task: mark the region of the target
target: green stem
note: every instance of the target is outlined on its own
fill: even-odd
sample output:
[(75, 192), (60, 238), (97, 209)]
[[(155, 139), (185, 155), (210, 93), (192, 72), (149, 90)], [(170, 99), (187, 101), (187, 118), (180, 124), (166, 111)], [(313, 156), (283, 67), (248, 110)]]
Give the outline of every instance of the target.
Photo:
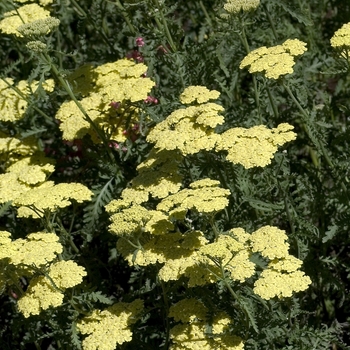
[[(323, 155), (325, 159), (327, 164), (331, 169), (333, 172), (335, 169), (335, 167), (327, 151), (322, 142), (317, 142), (315, 139), (314, 141), (312, 136), (311, 136), (309, 131), (307, 127), (305, 129), (307, 134), (309, 138), (314, 144), (314, 145), (319, 152)], [(309, 120), (309, 115), (303, 108), (291, 90), (288, 85), (283, 82), (282, 81), (283, 86), (301, 113), (303, 120), (306, 124)], [(344, 192), (347, 193), (347, 188), (344, 183), (343, 181), (340, 181), (341, 186)]]
[(269, 87), (266, 87), (266, 89), (270, 103), (271, 104), (274, 115), (275, 118), (277, 119), (279, 115), (278, 110), (272, 95), (270, 90)]
[(70, 87), (70, 86), (67, 81), (65, 81), (55, 65), (54, 64), (51, 59), (46, 53), (42, 53), (43, 57), (47, 62), (50, 66), (54, 74), (59, 81), (70, 97), (74, 102), (82, 113), (84, 117), (85, 120), (88, 121), (91, 126), (100, 138), (104, 145), (108, 155), (114, 164), (115, 160), (113, 154), (106, 138), (104, 134), (89, 116), (79, 101), (78, 101)]
[[(252, 75), (253, 84), (254, 90), (254, 95), (256, 104), (258, 111), (258, 115), (260, 124), (262, 124), (261, 109), (259, 99), (259, 95), (257, 85), (257, 81), (255, 75)], [(248, 55), (250, 52), (250, 50), (248, 42), (245, 31), (245, 25), (243, 21), (241, 19), (241, 24), (242, 32), (240, 36), (239, 34), (242, 43)]]
[(92, 26), (93, 26), (97, 33), (99, 33), (106, 44), (111, 48), (112, 52), (114, 52), (114, 48), (112, 43), (109, 40), (105, 33), (102, 31), (100, 29), (96, 24), (96, 23), (91, 16), (87, 13), (85, 11), (75, 0), (71, 0), (72, 4), (76, 9), (77, 12), (81, 11), (81, 14), (86, 17)]
[(274, 36), (276, 40), (278, 40), (278, 36), (271, 16), (265, 5), (262, 5), (269, 22)]
[(168, 349), (169, 345), (170, 334), (170, 330), (169, 317), (168, 318), (169, 312), (169, 306), (168, 299), (163, 281), (159, 279), (162, 290), (163, 297), (165, 309), (166, 309), (165, 321), (166, 323), (166, 337), (164, 347), (164, 349)]
[(31, 106), (30, 102), (24, 93), (19, 90), (18, 88), (13, 85), (12, 85), (5, 79), (1, 77), (0, 79), (10, 88), (18, 94), (21, 98), (27, 102), (29, 106), (30, 106), (37, 112), (42, 116), (48, 121), (51, 123), (49, 124), (54, 124), (51, 117), (50, 117), (45, 113), (35, 106)]
[(134, 35), (135, 35), (137, 31), (136, 30), (132, 24), (130, 20), (129, 16), (125, 9), (119, 0), (116, 0), (115, 2), (117, 7), (119, 8), (129, 28), (130, 32)]
[(207, 20), (209, 25), (211, 26), (209, 27), (213, 27), (211, 19), (202, 1), (199, 1), (199, 4)]
[[(154, 3), (156, 7), (157, 12), (155, 12), (155, 20), (159, 29), (160, 30), (165, 32), (165, 35), (170, 46), (173, 52), (175, 52), (177, 51), (176, 47), (174, 43), (168, 27), (167, 22), (161, 7), (158, 1), (159, 0), (153, 0)], [(157, 14), (159, 13), (161, 19), (161, 23), (157, 17)]]

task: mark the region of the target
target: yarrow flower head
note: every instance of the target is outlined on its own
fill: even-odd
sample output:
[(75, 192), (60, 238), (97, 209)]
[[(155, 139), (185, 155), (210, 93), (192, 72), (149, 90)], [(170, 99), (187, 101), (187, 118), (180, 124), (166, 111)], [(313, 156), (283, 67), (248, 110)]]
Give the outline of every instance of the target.
[(214, 128), (219, 125), (224, 123), (224, 117), (218, 114), (223, 111), (223, 107), (215, 103), (205, 102), (220, 95), (216, 90), (210, 91), (203, 87), (195, 86), (185, 89), (180, 99), (184, 103), (189, 103), (196, 101), (201, 104), (194, 106), (190, 106), (184, 109), (182, 108), (174, 111), (163, 121), (158, 124), (152, 129), (147, 138), (148, 141), (155, 144), (155, 148), (159, 149), (174, 150), (178, 149), (183, 155), (194, 154), (202, 150), (212, 150), (219, 136), (215, 132)]
[(281, 45), (279, 45), (268, 48), (264, 46), (250, 52), (242, 61), (240, 65), (241, 70), (242, 68), (249, 67), (249, 73), (263, 72), (266, 77), (270, 79), (277, 79), (281, 76), (293, 73), (293, 68), (295, 64), (294, 58), (302, 54), (306, 51), (306, 43), (303, 42), (297, 39), (289, 39)]
[(16, 29), (24, 24), (28, 24), (40, 19), (44, 19), (50, 17), (50, 12), (46, 10), (38, 4), (27, 4), (15, 10), (8, 12), (4, 14), (4, 19), (0, 23), (0, 30), (4, 33), (9, 34), (13, 34), (19, 37), (24, 36)]
[[(56, 185), (51, 181), (47, 181), (42, 185), (35, 188), (31, 189), (15, 199), (14, 204), (19, 207), (18, 212), (18, 217), (38, 217), (43, 214), (45, 210), (55, 211), (59, 208), (64, 208), (72, 204), (71, 200), (74, 200), (80, 203), (91, 199), (93, 192), (83, 185), (78, 183), (61, 183)], [(35, 210), (27, 208), (22, 208), (22, 206), (27, 207), (33, 207)]]
[(296, 134), (291, 130), (295, 127), (286, 123), (282, 123), (276, 128), (270, 130), (263, 125), (257, 126), (247, 129), (238, 127), (230, 129), (221, 134), (216, 146), (216, 150), (219, 151), (224, 150), (228, 152), (226, 159), (235, 164), (242, 164), (246, 169), (258, 166), (263, 167), (271, 163), (271, 160), (278, 147), (296, 138)]
[[(82, 106), (92, 120), (101, 127), (109, 130), (111, 139), (120, 142), (126, 141), (127, 135), (123, 133), (126, 124), (137, 124), (139, 113), (136, 107), (129, 107), (127, 103), (147, 100), (150, 92), (155, 83), (149, 78), (141, 76), (147, 71), (147, 66), (143, 64), (137, 64), (127, 59), (122, 59), (115, 62), (105, 64), (94, 68), (88, 65), (84, 66), (69, 77), (69, 81), (74, 88), (75, 92), (80, 93), (85, 97), (80, 101)], [(61, 121), (60, 128), (63, 133), (63, 139), (68, 140), (80, 139), (87, 134), (91, 135), (93, 141), (97, 143), (101, 142), (73, 100), (62, 104), (55, 117)], [(110, 101), (118, 101), (118, 104), (112, 103)], [(121, 120), (124, 121), (121, 126)]]
[(342, 27), (336, 31), (330, 40), (331, 44), (332, 47), (336, 49), (341, 50), (341, 56), (347, 59), (349, 59), (350, 44), (350, 22), (345, 24)]
[(23, 313), (24, 317), (28, 317), (32, 314), (37, 316), (42, 310), (46, 310), (50, 307), (59, 307), (63, 302), (65, 289), (73, 287), (81, 283), (83, 278), (87, 274), (84, 268), (78, 265), (73, 261), (60, 261), (51, 265), (48, 272), (50, 279), (45, 276), (34, 277), (30, 282), (29, 286), (23, 297), (19, 298), (17, 305), (20, 312)]
[(208, 350), (217, 349), (244, 350), (244, 344), (241, 338), (227, 332), (229, 325), (233, 323), (227, 314), (223, 312), (215, 314), (210, 321), (208, 315), (209, 311), (201, 301), (192, 298), (181, 300), (169, 308), (169, 316), (182, 323), (174, 326), (170, 331), (170, 335), (173, 345), (169, 348), (172, 350), (192, 350), (197, 349)]
[(189, 104), (193, 102), (197, 102), (199, 104), (207, 102), (210, 100), (215, 100), (219, 98), (220, 94), (221, 93), (215, 90), (210, 90), (204, 86), (189, 86), (184, 90), (180, 96), (180, 101), (184, 104)]
[(236, 14), (240, 12), (241, 10), (245, 12), (252, 11), (250, 10), (255, 10), (259, 5), (260, 4), (260, 0), (228, 0), (224, 5), (224, 9), (228, 12), (232, 14)]
[(137, 299), (130, 303), (119, 302), (109, 307), (104, 311), (94, 310), (91, 315), (85, 317), (76, 324), (80, 334), (89, 335), (82, 341), (83, 349), (96, 350), (114, 350), (119, 345), (132, 340), (132, 335), (131, 326), (140, 318), (143, 307), (143, 300)]
[(18, 27), (17, 30), (19, 33), (25, 37), (32, 38), (34, 39), (38, 37), (47, 35), (48, 34), (54, 29), (58, 27), (60, 23), (60, 20), (56, 18), (52, 17), (46, 17), (48, 18), (40, 19), (36, 20), (32, 22), (23, 24)]

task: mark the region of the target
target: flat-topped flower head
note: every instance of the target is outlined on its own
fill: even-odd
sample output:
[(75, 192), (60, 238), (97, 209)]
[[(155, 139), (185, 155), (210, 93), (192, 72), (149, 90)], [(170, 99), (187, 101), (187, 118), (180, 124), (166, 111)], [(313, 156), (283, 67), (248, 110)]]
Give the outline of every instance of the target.
[(242, 69), (249, 66), (249, 72), (252, 73), (260, 72), (270, 79), (277, 79), (284, 75), (293, 73), (293, 68), (295, 64), (294, 58), (300, 55), (306, 51), (306, 43), (303, 42), (297, 39), (289, 39), (281, 45), (274, 46), (269, 48), (265, 47), (261, 47), (250, 52), (242, 61), (240, 65), (241, 70)]
[(52, 30), (58, 27), (60, 23), (60, 20), (56, 18), (52, 17), (48, 17), (43, 19), (39, 19), (29, 23), (25, 23), (19, 26), (17, 29), (18, 32), (25, 37), (31, 38), (35, 38), (49, 34)]
[(209, 102), (194, 106), (190, 106), (184, 109), (178, 109), (171, 113), (166, 119), (155, 126), (150, 132), (147, 138), (148, 141), (155, 144), (155, 148), (169, 150), (179, 150), (183, 155), (194, 154), (204, 150), (212, 150), (219, 137), (215, 132), (214, 128), (219, 125), (224, 123), (224, 117), (218, 114), (223, 111), (223, 107), (215, 103)]
[(268, 300), (275, 297), (282, 298), (287, 297), (291, 297), (293, 293), (306, 290), (311, 283), (310, 278), (304, 274), (304, 272), (298, 270), (289, 273), (277, 271), (273, 269), (268, 268), (261, 273), (258, 280), (254, 283), (254, 292), (262, 298)]
[[(141, 76), (147, 70), (147, 66), (143, 64), (136, 64), (130, 60), (122, 59), (120, 60), (102, 65), (95, 68), (89, 65), (83, 66), (70, 76), (69, 79), (74, 91), (81, 94), (85, 97), (80, 101), (82, 106), (91, 119), (102, 128), (108, 129), (111, 138), (115, 141), (121, 142), (125, 141), (127, 137), (122, 133), (127, 124), (137, 124), (139, 117), (139, 111), (135, 106), (124, 105), (130, 103), (144, 101), (150, 93), (151, 89), (156, 84), (149, 78)], [(91, 134), (92, 140), (96, 143), (101, 142), (87, 120), (86, 120), (74, 101), (63, 102), (55, 117), (61, 121), (60, 128), (63, 133), (63, 139), (68, 140), (80, 139), (87, 134)], [(118, 105), (117, 109), (113, 106)]]
[(224, 209), (228, 204), (228, 200), (227, 198), (231, 191), (219, 187), (220, 182), (218, 181), (207, 178), (207, 179), (198, 180), (190, 184), (190, 188), (182, 190), (175, 194), (169, 196), (165, 198), (158, 204), (157, 209), (169, 214), (170, 216), (174, 211), (175, 215), (180, 211), (184, 213), (188, 210), (194, 209), (201, 213), (210, 213), (217, 212)]
[(141, 317), (141, 313), (143, 309), (143, 300), (137, 299), (130, 303), (119, 302), (102, 311), (100, 310), (94, 310), (91, 315), (85, 317), (76, 324), (79, 332), (87, 336), (82, 342), (83, 349), (96, 350), (114, 350), (119, 345), (132, 340), (132, 335), (131, 326)]
[(217, 100), (221, 93), (215, 90), (209, 90), (207, 87), (203, 86), (188, 86), (183, 92), (180, 96), (180, 101), (184, 104), (189, 104), (193, 102), (195, 102), (199, 104), (207, 102), (210, 100)]
[(228, 152), (226, 158), (230, 162), (243, 165), (246, 169), (259, 166), (264, 167), (270, 164), (275, 152), (278, 150), (278, 146), (281, 146), (287, 142), (294, 140), (296, 138), (296, 134), (291, 130), (295, 127), (286, 123), (281, 123), (277, 128), (269, 129), (263, 125), (255, 126), (248, 129), (238, 127), (230, 129), (219, 135), (220, 137), (216, 145), (216, 150), (219, 151), (223, 150)]
[[(14, 204), (15, 206), (19, 207), (18, 212), (18, 217), (38, 217), (39, 212), (42, 216), (45, 210), (53, 212), (60, 208), (64, 208), (71, 205), (73, 199), (79, 203), (90, 200), (93, 194), (87, 187), (79, 183), (63, 183), (55, 185), (52, 181), (47, 181), (42, 185), (31, 189), (15, 199)], [(35, 211), (29, 208), (34, 206)], [(21, 208), (24, 207), (29, 207), (27, 208)]]
[(236, 14), (240, 12), (241, 10), (245, 12), (252, 11), (250, 10), (255, 10), (259, 5), (260, 4), (260, 0), (228, 0), (224, 5), (224, 9), (228, 12), (232, 14)]
[(40, 19), (44, 19), (50, 17), (50, 12), (46, 10), (38, 4), (28, 4), (22, 6), (15, 10), (8, 12), (4, 14), (4, 19), (0, 21), (0, 30), (4, 33), (9, 34), (13, 34), (19, 37), (24, 36), (16, 29), (24, 24), (28, 24)]
[(82, 277), (87, 274), (84, 268), (78, 265), (73, 261), (60, 261), (51, 265), (48, 272), (49, 278), (42, 276), (35, 277), (31, 280), (28, 288), (23, 297), (20, 298), (17, 304), (19, 310), (26, 318), (31, 315), (38, 315), (42, 310), (46, 310), (50, 307), (57, 307), (62, 305), (64, 296), (65, 289), (73, 287), (81, 283), (82, 281)]
[(331, 39), (330, 38), (331, 46), (335, 49), (336, 49), (340, 51), (340, 55), (346, 59), (349, 59), (350, 43), (350, 22), (345, 24), (342, 27), (336, 31)]

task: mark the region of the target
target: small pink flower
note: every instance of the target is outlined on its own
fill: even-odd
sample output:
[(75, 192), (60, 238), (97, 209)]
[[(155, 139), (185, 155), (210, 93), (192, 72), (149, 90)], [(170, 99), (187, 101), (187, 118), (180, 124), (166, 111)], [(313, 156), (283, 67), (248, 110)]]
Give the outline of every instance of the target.
[(147, 96), (147, 97), (144, 101), (145, 103), (154, 104), (158, 104), (159, 100), (158, 102), (158, 99), (152, 96)]
[(108, 105), (115, 109), (118, 109), (120, 106), (120, 102), (117, 102), (113, 101)]
[(136, 45), (139, 47), (141, 47), (145, 45), (145, 43), (142, 37), (137, 37), (136, 40)]
[(144, 62), (144, 58), (140, 52), (136, 50), (134, 50), (130, 52), (126, 55), (127, 58), (136, 60), (136, 61), (140, 63)]
[(109, 146), (110, 148), (119, 149), (120, 147), (118, 143), (114, 141), (111, 141), (109, 144)]

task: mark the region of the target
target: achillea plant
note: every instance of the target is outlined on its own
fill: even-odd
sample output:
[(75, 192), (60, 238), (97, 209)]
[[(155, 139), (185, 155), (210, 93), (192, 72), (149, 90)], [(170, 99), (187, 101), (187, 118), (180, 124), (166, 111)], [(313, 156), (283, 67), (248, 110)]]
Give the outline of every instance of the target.
[(169, 2), (152, 0), (91, 1), (7, 0), (0, 3), (0, 171), (0, 349), (104, 349), (246, 349), (346, 349), (350, 345), (346, 329), (350, 317), (347, 276), (350, 270), (348, 255), (349, 191), (349, 133), (347, 120), (349, 87), (348, 25), (337, 16), (337, 3), (323, 4), (315, 0), (283, 3), (251, 0)]

